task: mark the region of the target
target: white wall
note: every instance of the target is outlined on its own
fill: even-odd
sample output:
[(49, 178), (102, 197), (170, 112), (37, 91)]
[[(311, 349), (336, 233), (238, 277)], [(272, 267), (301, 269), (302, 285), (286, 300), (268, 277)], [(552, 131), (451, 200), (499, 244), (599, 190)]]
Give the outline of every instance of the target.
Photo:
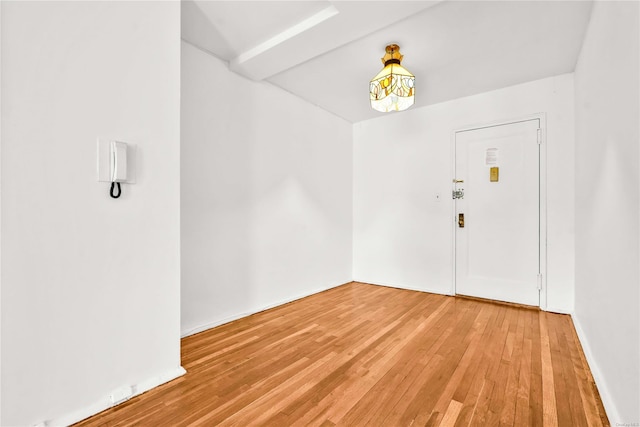
[[(0, 242), (2, 241), (2, 198), (1, 196), (2, 182), (2, 113), (1, 115), (2, 107), (2, 86), (0, 83)], [(1, 251), (2, 245), (0, 244), (0, 385), (2, 379), (2, 335), (1, 333), (2, 329), (2, 297), (1, 299), (2, 291), (2, 255)], [(1, 50), (2, 42), (2, 5), (0, 2), (0, 82), (2, 81), (2, 48)], [(0, 386), (0, 424), (1, 426), (2, 414), (2, 387)]]
[[(109, 393), (120, 386), (135, 385), (138, 392), (180, 374), (179, 331), (180, 266), (179, 187), (180, 6), (178, 2), (2, 2), (2, 208), (1, 217), (2, 249), (2, 421), (2, 426), (27, 426), (48, 420), (52, 426), (70, 423), (107, 407)], [(123, 196), (115, 201), (108, 196), (108, 184), (96, 182), (96, 137), (128, 141), (138, 145), (138, 184), (123, 187)]]
[(189, 334), (265, 308), (351, 281), (351, 231), (352, 131), (351, 124), (269, 84), (250, 81), (229, 71), (226, 64), (189, 44), (182, 43), (181, 195), (182, 219), (182, 333)]
[[(452, 284), (452, 233), (453, 221), (451, 193), (452, 167), (452, 131), (466, 126), (517, 118), (542, 112), (547, 114), (547, 231), (548, 235), (547, 308), (553, 311), (569, 312), (573, 309), (574, 275), (574, 243), (573, 214), (574, 160), (573, 75), (567, 74), (429, 106), (354, 124), (354, 221), (353, 274), (354, 280), (449, 294)], [(436, 201), (436, 194), (440, 194), (442, 201)]]
[(575, 322), (612, 425), (627, 425), (640, 422), (640, 339), (639, 292), (640, 276), (638, 269), (640, 236), (639, 169), (639, 75), (639, 4), (635, 2), (596, 2), (575, 74), (576, 112), (576, 263)]

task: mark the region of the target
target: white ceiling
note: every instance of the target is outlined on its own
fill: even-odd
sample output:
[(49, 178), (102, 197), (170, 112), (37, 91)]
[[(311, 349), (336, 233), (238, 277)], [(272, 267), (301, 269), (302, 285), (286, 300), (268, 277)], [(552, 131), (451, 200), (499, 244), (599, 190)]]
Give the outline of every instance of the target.
[(182, 0), (182, 38), (230, 64), (230, 69), (253, 80), (265, 80), (351, 122), (355, 122), (394, 113), (379, 113), (369, 107), (368, 82), (382, 67), (381, 59), (387, 44), (398, 43), (404, 56), (403, 65), (416, 76), (416, 104), (414, 108), (573, 71), (582, 43), (592, 5), (589, 1), (254, 1)]

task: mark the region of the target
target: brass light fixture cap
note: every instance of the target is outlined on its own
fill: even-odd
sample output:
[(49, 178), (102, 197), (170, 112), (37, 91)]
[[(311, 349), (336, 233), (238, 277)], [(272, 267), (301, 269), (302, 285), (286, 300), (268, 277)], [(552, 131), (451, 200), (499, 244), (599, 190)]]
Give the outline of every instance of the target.
[(396, 44), (391, 44), (385, 47), (386, 54), (381, 59), (382, 63), (386, 66), (388, 61), (393, 60), (397, 61), (396, 63), (400, 64), (404, 56), (400, 54), (400, 47)]

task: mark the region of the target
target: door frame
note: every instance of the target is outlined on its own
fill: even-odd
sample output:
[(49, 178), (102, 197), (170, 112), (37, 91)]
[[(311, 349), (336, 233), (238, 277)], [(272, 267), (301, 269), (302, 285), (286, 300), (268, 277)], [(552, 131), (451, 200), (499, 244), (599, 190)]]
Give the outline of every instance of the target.
[[(538, 127), (540, 131), (539, 170), (539, 271), (541, 278), (539, 300), (539, 308), (546, 311), (547, 307), (547, 184), (546, 174), (547, 166), (546, 158), (547, 154), (546, 113), (536, 113), (527, 116), (472, 125), (462, 126), (453, 130), (451, 136), (452, 155), (451, 168), (451, 190), (455, 190), (456, 168), (456, 141), (458, 133), (531, 121), (538, 121)], [(456, 295), (456, 228), (457, 224), (456, 217), (456, 202), (452, 199), (451, 210), (452, 250), (452, 270), (451, 295)]]

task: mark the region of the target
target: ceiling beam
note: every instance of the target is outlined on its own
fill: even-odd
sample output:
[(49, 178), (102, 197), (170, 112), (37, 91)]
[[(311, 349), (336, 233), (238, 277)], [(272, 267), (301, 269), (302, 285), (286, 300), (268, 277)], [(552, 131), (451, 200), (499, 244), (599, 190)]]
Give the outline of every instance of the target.
[(269, 76), (257, 76), (253, 73), (249, 74), (243, 71), (242, 63), (243, 64), (269, 51), (275, 47), (289, 40), (331, 18), (340, 13), (332, 4), (326, 8), (318, 12), (306, 19), (285, 30), (273, 37), (242, 53), (230, 61), (230, 69), (236, 72), (243, 74), (256, 80), (260, 80)]

